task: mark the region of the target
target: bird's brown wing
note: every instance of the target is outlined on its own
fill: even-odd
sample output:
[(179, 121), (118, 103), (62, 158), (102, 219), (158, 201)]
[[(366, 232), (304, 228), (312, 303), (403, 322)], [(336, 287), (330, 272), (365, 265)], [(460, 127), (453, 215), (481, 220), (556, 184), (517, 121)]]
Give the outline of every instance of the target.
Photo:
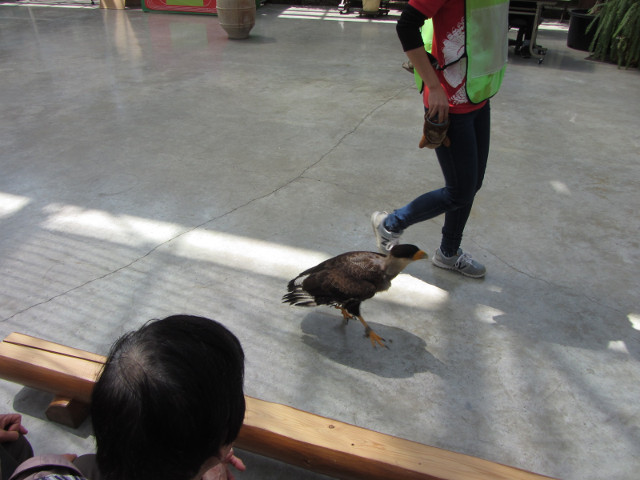
[(302, 288), (311, 295), (313, 296), (318, 304), (340, 304), (349, 300), (358, 300), (362, 301), (372, 297), (376, 292), (376, 285), (370, 282), (361, 280), (357, 280), (343, 274), (336, 270), (327, 270), (309, 275), (302, 283)]
[(352, 252), (336, 257), (336, 267), (340, 269), (346, 275), (355, 280), (368, 281), (376, 283), (382, 280), (384, 276), (384, 267), (385, 255), (375, 252), (359, 252)]
[(341, 303), (353, 299), (362, 301), (372, 297), (378, 290), (378, 286), (383, 279), (382, 261), (384, 256), (374, 252), (350, 252), (330, 259), (307, 271), (307, 275), (302, 284), (302, 288), (316, 299), (316, 303), (323, 304)]

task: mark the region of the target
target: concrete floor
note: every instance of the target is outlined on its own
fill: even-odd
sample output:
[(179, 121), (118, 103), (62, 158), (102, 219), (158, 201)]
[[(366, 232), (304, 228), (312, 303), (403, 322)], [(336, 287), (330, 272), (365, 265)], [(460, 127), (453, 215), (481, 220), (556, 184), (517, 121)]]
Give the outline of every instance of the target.
[[(637, 479), (640, 462), (640, 292), (639, 282), (640, 72), (585, 60), (586, 53), (566, 48), (566, 25), (543, 24), (538, 42), (550, 49), (543, 64), (512, 56), (501, 93), (493, 99), (492, 151), (485, 186), (478, 196), (462, 246), (488, 267), (487, 279), (477, 281), (434, 268), (428, 261), (411, 265), (389, 291), (363, 304), (363, 316), (390, 343), (390, 350), (372, 349), (357, 321), (343, 327), (339, 313), (330, 308), (310, 310), (280, 304), (287, 280), (320, 260), (348, 250), (376, 248), (368, 219), (373, 210), (394, 208), (443, 183), (433, 152), (417, 149), (423, 112), (395, 32), (396, 13), (379, 21), (337, 15), (337, 10), (269, 5), (260, 9), (251, 38), (229, 42), (216, 17), (30, 6), (0, 3), (0, 335), (19, 331), (103, 354), (118, 336), (152, 318), (183, 312), (209, 316), (223, 322), (240, 337), (247, 355), (246, 394), (402, 437), (564, 479)], [(50, 396), (7, 382), (0, 382), (1, 410), (22, 412), (37, 452), (88, 452), (94, 448), (88, 421), (75, 431), (46, 422), (42, 414)], [(326, 478), (245, 452), (249, 470), (238, 479)], [(432, 253), (438, 245), (442, 217), (410, 228), (404, 238)]]

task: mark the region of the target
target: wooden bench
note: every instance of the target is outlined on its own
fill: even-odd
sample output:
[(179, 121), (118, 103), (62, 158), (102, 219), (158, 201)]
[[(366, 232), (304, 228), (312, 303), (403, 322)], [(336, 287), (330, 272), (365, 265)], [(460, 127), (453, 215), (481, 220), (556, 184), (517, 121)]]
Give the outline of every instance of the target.
[[(247, 410), (244, 423), (236, 443), (236, 447), (337, 478), (379, 480), (397, 479), (410, 480), (444, 479), (449, 480), (539, 480), (548, 477), (481, 459), (432, 447), (319, 416), (287, 406), (246, 396)], [(48, 418), (68, 425), (79, 424), (87, 415), (93, 386), (101, 371), (106, 357), (13, 332), (0, 343), (0, 377), (33, 388), (50, 392), (56, 396), (47, 410)]]

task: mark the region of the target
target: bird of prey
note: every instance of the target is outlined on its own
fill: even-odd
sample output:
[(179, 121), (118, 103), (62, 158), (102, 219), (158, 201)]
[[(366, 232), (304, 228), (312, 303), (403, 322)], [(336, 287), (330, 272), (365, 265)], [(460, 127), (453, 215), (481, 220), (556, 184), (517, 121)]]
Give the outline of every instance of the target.
[(374, 332), (365, 321), (360, 312), (360, 303), (372, 297), (377, 293), (389, 289), (392, 280), (411, 262), (428, 257), (426, 253), (413, 245), (401, 244), (393, 247), (387, 256), (377, 252), (361, 251), (348, 252), (329, 259), (301, 273), (288, 283), (288, 292), (282, 298), (283, 303), (306, 307), (326, 305), (340, 309), (346, 323), (349, 319), (356, 318), (365, 326), (365, 336), (368, 336), (373, 346), (379, 345), (385, 347), (384, 339)]

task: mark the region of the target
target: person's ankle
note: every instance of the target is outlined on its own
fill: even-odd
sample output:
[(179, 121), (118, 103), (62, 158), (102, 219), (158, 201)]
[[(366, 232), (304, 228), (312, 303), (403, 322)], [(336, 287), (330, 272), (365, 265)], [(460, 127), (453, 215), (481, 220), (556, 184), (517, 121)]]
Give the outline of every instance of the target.
[(455, 251), (451, 251), (444, 249), (441, 245), (440, 250), (441, 254), (445, 257), (447, 258), (451, 258), (457, 255), (458, 253), (457, 248)]

